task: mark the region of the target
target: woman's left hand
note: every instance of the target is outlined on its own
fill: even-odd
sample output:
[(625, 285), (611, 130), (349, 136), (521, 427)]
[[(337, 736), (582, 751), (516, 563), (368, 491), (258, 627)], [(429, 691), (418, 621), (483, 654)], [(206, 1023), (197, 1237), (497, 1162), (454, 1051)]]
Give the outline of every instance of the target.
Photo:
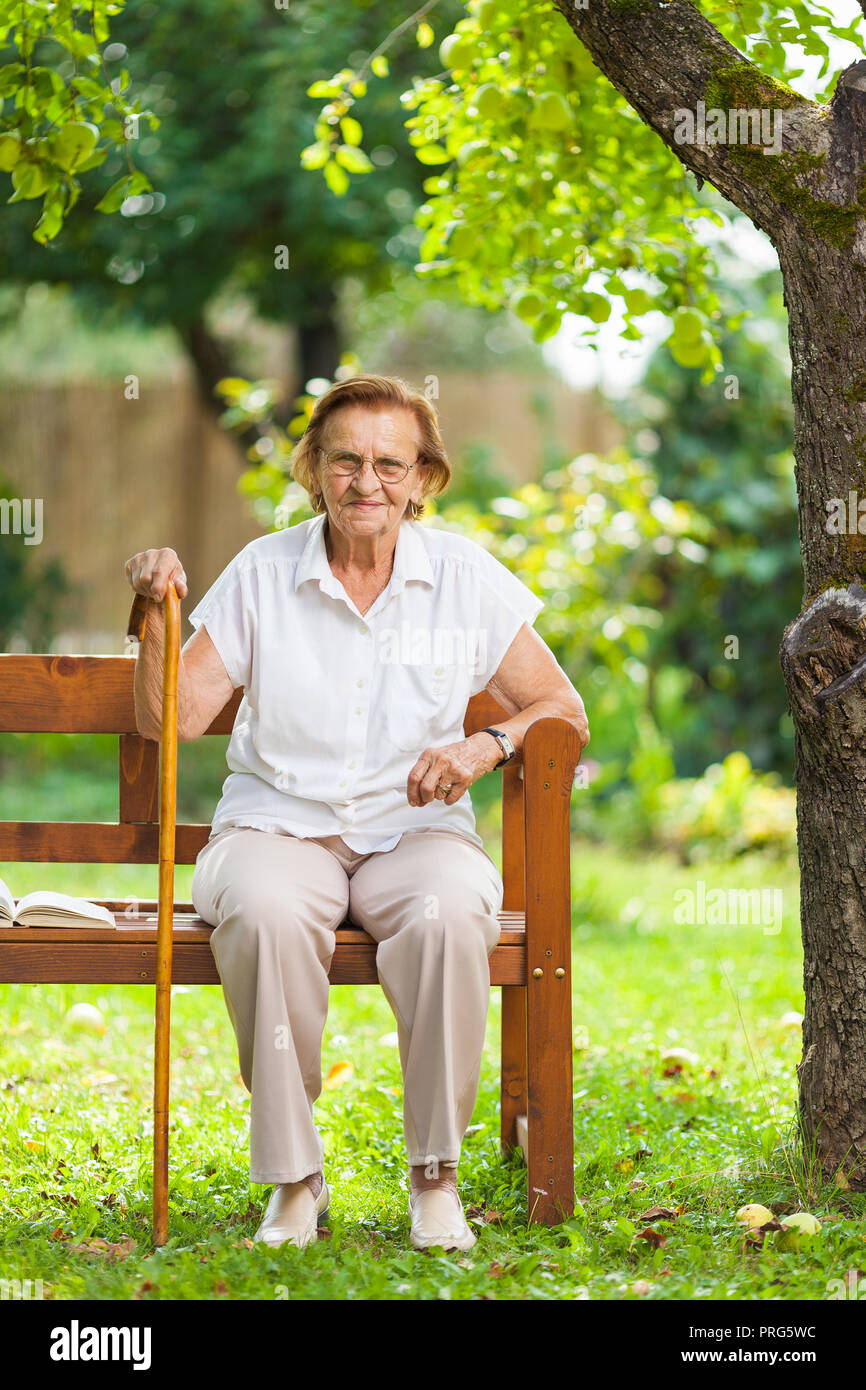
[[(448, 805), (455, 804), (473, 783), (495, 767), (502, 755), (498, 743), (491, 735), (481, 732), (458, 742), (436, 748), (428, 748), (423, 751), (409, 774), (407, 782), (407, 797), (410, 805), (419, 806), (437, 799)], [(446, 794), (441, 788), (450, 786), (450, 790)]]

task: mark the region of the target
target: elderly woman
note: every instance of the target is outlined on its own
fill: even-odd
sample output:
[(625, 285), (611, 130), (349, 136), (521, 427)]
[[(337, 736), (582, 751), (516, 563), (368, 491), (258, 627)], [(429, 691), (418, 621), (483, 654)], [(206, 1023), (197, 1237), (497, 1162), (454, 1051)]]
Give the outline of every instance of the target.
[[(178, 689), (178, 738), (192, 741), (204, 732), (238, 686), (244, 690), (227, 753), (229, 774), (193, 874), (192, 899), (199, 915), (214, 926), (211, 943), (238, 1046), (241, 1075), (251, 1095), (251, 1182), (276, 1185), (255, 1238), (271, 1245), (309, 1243), (329, 1208), (322, 1139), (314, 1122), (335, 930), (348, 916), (377, 940), (377, 974), (396, 1019), (403, 1081), (412, 1245), (467, 1249), (474, 1243), (457, 1190), (456, 1169), (477, 1093), (489, 998), (489, 956), (498, 941), (503, 882), (477, 833), (468, 787), (519, 753), (529, 724), (547, 715), (568, 718), (585, 744), (589, 737), (581, 698), (531, 626), (543, 604), (509, 571), (473, 540), (417, 523), (425, 499), (446, 488), (451, 471), (431, 403), (401, 379), (361, 374), (335, 384), (321, 396), (293, 457), (293, 474), (309, 493), (316, 517), (249, 542), (233, 559), (189, 616), (196, 631), (181, 651)], [(143, 551), (126, 562), (128, 582), (151, 601), (134, 679), (137, 725), (143, 735), (159, 739), (164, 599), (170, 578), (185, 597), (186, 575), (175, 551), (164, 548)], [(488, 688), (510, 717), (466, 739), (462, 721), (470, 697)]]

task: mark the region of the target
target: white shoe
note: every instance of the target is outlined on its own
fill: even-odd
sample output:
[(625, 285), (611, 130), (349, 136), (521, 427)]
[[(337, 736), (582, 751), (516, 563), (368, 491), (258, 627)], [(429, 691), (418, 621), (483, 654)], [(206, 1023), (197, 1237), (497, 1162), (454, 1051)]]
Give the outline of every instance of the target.
[(427, 1189), (409, 1198), (409, 1209), (411, 1220), (410, 1242), (416, 1249), (423, 1249), (436, 1245), (449, 1249), (469, 1250), (476, 1242), (476, 1238), (467, 1223), (459, 1196), (450, 1189)]
[(330, 1193), (327, 1184), (324, 1180), (318, 1197), (314, 1197), (307, 1184), (301, 1181), (276, 1185), (270, 1199), (262, 1220), (253, 1240), (276, 1248), (286, 1242), (302, 1247), (317, 1237), (317, 1226), (328, 1217)]

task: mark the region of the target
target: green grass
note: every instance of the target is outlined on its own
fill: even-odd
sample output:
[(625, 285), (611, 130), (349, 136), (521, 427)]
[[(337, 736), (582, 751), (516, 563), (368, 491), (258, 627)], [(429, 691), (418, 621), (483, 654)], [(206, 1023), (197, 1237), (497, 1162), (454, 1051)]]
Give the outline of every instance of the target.
[[(795, 864), (752, 857), (695, 869), (658, 857), (645, 860), (577, 842), (573, 858), (574, 1068), (577, 1214), (551, 1230), (526, 1224), (525, 1171), (518, 1156), (501, 1157), (498, 1144), (498, 990), (493, 990), (480, 1092), (459, 1172), (462, 1200), (495, 1218), (477, 1221), (478, 1243), (466, 1255), (415, 1252), (409, 1247), (399, 1065), (392, 1015), (378, 988), (333, 989), (322, 1070), (348, 1060), (353, 1069), (316, 1104), (332, 1190), (331, 1233), (308, 1250), (248, 1248), (269, 1190), (248, 1184), (248, 1096), (238, 1076), (233, 1034), (217, 986), (174, 990), (173, 1022), (170, 1243), (154, 1254), (150, 1242), (152, 989), (91, 986), (2, 987), (0, 1277), (43, 1279), (49, 1298), (234, 1299), (824, 1299), (828, 1281), (864, 1264), (864, 1197), (817, 1182), (798, 1148), (793, 1125), (801, 1029), (781, 1022), (786, 1012), (803, 1009)], [(674, 890), (702, 879), (722, 888), (781, 887), (785, 919), (778, 935), (753, 927), (682, 926), (674, 923)], [(150, 867), (0, 865), (16, 896), (42, 885), (93, 896), (153, 895), (157, 881)], [(802, 1206), (825, 1222), (821, 1236), (799, 1254), (747, 1249), (733, 1213), (753, 1200), (782, 1214)], [(104, 1035), (78, 1031), (65, 1018), (72, 1002), (94, 1003), (105, 1017)], [(642, 1212), (655, 1205), (684, 1209), (674, 1220), (651, 1223), (667, 1242), (657, 1249), (640, 1237)], [(69, 1247), (93, 1237), (137, 1243), (125, 1258), (71, 1252)], [(697, 1053), (695, 1067), (665, 1077), (661, 1053), (672, 1046)], [(175, 893), (186, 897), (193, 869), (178, 867)]]

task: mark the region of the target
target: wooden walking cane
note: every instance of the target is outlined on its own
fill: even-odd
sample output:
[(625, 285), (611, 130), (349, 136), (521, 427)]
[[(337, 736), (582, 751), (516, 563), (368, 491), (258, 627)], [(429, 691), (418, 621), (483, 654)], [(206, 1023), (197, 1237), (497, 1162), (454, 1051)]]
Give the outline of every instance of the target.
[[(166, 593), (160, 755), (159, 853), (157, 952), (155, 1003), (154, 1077), (153, 1246), (163, 1246), (167, 1239), (168, 1203), (168, 1133), (171, 996), (177, 767), (177, 690), (180, 640), (180, 600), (173, 582), (169, 581)], [(127, 634), (143, 640), (146, 624), (148, 599), (136, 593)]]

